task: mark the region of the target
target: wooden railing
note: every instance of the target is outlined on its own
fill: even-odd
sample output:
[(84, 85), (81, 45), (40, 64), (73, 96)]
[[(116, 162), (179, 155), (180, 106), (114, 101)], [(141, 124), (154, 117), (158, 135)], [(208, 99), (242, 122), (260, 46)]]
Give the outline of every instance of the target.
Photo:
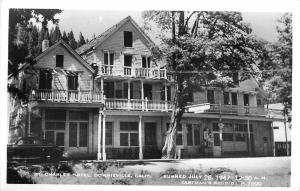
[(136, 77), (154, 79), (167, 79), (167, 73), (166, 69), (150, 68), (141, 68), (125, 66), (121, 66), (117, 65), (118, 66), (112, 65), (100, 65), (100, 71), (99, 69), (100, 75), (116, 76), (131, 77)]
[(76, 102), (80, 103), (81, 102), (102, 102), (103, 100), (101, 94), (102, 93), (97, 93), (89, 91), (85, 91), (65, 90), (33, 90), (30, 96), (30, 100), (52, 101), (55, 102)]
[(124, 110), (128, 110), (147, 111), (171, 111), (172, 106), (171, 102), (167, 101), (161, 101), (159, 100), (157, 101), (145, 99), (123, 99), (109, 98), (105, 98), (104, 101), (106, 110), (107, 109), (117, 110), (119, 109)]
[[(203, 113), (204, 113), (225, 114), (243, 116), (256, 116), (269, 117), (271, 118), (282, 115), (282, 110), (266, 109), (268, 108), (258, 107), (241, 106), (235, 105), (228, 105), (212, 104), (208, 104), (210, 105), (210, 109), (204, 111)], [(188, 104), (191, 105), (191, 103)]]

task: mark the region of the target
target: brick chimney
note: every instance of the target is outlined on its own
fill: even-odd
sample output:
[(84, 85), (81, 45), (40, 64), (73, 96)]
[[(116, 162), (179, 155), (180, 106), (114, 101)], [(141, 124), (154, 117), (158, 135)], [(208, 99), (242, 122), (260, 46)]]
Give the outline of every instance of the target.
[(42, 52), (43, 52), (49, 48), (49, 40), (45, 39), (42, 41)]

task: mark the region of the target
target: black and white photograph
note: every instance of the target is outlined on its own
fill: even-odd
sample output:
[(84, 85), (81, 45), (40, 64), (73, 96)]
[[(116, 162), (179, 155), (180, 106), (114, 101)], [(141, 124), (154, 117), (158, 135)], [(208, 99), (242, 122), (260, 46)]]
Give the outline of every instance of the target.
[(133, 10), (69, 8), (57, 5), (53, 8), (31, 6), (27, 7), (10, 6), (2, 7), (1, 17), (6, 15), (7, 21), (1, 24), (1, 31), (6, 30), (6, 40), (1, 42), (1, 47), (7, 49), (1, 60), (1, 71), (5, 68), (3, 88), (6, 116), (2, 118), (1, 132), (5, 137), (3, 148), (5, 155), (4, 183), (7, 190), (22, 185), (65, 185), (95, 185), (106, 185), (113, 189), (123, 185), (167, 188), (166, 186), (202, 188), (278, 188), (291, 189), (294, 173), (291, 164), (296, 136), (291, 134), (297, 127), (294, 122), (296, 118), (292, 96), (292, 80), (295, 74), (293, 60), (294, 25), (295, 15), (293, 9), (278, 11), (210, 10), (197, 5), (189, 9), (138, 9)]

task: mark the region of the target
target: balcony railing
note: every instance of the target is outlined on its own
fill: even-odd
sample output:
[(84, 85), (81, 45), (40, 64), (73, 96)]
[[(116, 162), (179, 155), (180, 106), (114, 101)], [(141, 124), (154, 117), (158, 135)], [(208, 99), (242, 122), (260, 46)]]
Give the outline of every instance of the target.
[(65, 90), (33, 90), (30, 96), (30, 100), (50, 101), (55, 102), (66, 102), (81, 103), (94, 102), (102, 102), (103, 100), (101, 94), (102, 93), (97, 93), (89, 91), (85, 91)]
[(172, 110), (172, 106), (171, 102), (167, 101), (162, 101), (158, 100), (158, 101), (153, 100), (141, 99), (122, 99), (110, 98), (106, 98), (105, 100), (104, 98), (105, 107), (106, 109), (119, 110), (117, 109), (126, 110), (146, 111), (170, 111)]
[(99, 70), (101, 75), (115, 76), (128, 77), (146, 78), (153, 79), (167, 79), (167, 74), (166, 69), (150, 68), (141, 68), (125, 66), (105, 65), (100, 65), (100, 70)]
[(269, 117), (271, 118), (282, 115), (282, 110), (266, 109), (268, 108), (258, 107), (241, 106), (235, 105), (226, 105), (214, 104), (210, 104), (209, 103), (210, 107), (209, 109), (204, 111), (203, 113), (223, 114), (233, 115), (244, 116), (256, 116)]

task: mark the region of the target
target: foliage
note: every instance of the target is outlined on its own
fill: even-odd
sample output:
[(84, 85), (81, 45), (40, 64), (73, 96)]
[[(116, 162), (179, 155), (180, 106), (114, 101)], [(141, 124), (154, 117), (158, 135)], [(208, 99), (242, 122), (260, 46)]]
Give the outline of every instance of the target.
[(285, 107), (291, 108), (292, 104), (292, 14), (286, 13), (278, 20), (278, 24), (277, 29), (278, 38), (277, 42), (267, 45), (267, 49), (266, 58), (264, 63), (261, 67), (263, 71), (263, 76), (265, 84), (267, 89), (270, 94), (271, 101), (284, 103)]
[(237, 73), (241, 74), (240, 80), (244, 80), (252, 76), (257, 75), (257, 64), (262, 60), (264, 53), (264, 48), (263, 43), (257, 40), (255, 36), (251, 34), (252, 30), (250, 26), (244, 22), (240, 12), (220, 12), (196, 11), (192, 12), (176, 11), (147, 11), (142, 13), (145, 23), (145, 29), (150, 29), (150, 26), (154, 24), (164, 33), (160, 36), (162, 43), (160, 51), (153, 47), (155, 60), (166, 60), (169, 68), (172, 70), (177, 84), (177, 89), (174, 101), (175, 102), (169, 130), (168, 130), (165, 144), (163, 148), (163, 158), (173, 158), (175, 155), (176, 131), (177, 127), (180, 123), (190, 93), (198, 88), (210, 86), (224, 88), (233, 86), (233, 73)]

